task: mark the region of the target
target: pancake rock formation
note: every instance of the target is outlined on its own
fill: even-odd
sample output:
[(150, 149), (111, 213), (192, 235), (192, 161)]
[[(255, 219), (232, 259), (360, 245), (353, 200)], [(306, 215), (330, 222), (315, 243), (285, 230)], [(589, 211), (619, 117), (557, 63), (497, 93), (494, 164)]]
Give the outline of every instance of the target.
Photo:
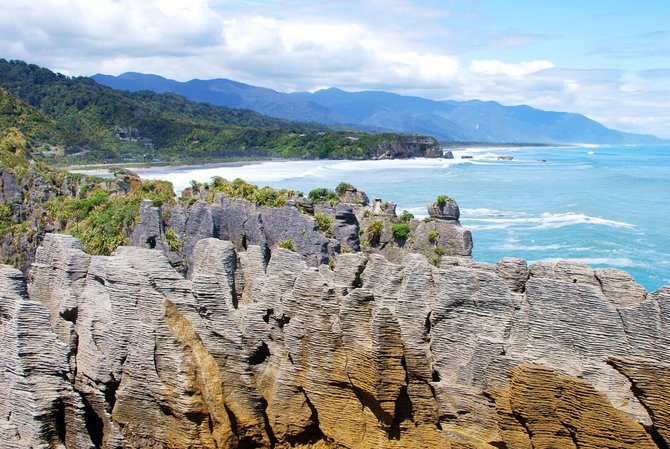
[(561, 262), (528, 265), (521, 259), (505, 259), (495, 265), (473, 263), (469, 257), (444, 256), (438, 269), (421, 255), (409, 253), (397, 264), (379, 254), (341, 253), (331, 265), (309, 266), (302, 254), (274, 248), (268, 258), (260, 246), (248, 245), (244, 252), (228, 241), (205, 237), (194, 244), (188, 278), (176, 272), (161, 250), (123, 246), (110, 256), (88, 256), (76, 238), (49, 233), (38, 250), (27, 283), (19, 270), (0, 266), (0, 340), (2, 348), (0, 379), (0, 448), (418, 448), (667, 448), (670, 441), (670, 287), (649, 294), (624, 272)]

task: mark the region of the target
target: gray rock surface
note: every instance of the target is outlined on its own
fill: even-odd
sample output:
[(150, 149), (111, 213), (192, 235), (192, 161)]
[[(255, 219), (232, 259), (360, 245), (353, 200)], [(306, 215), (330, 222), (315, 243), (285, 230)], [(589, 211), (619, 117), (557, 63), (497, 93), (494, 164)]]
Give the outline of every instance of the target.
[(1, 358), (0, 383), (0, 448), (57, 447), (80, 448), (94, 448), (86, 429), (84, 404), (72, 385), (72, 364), (67, 364), (70, 353), (68, 346), (57, 337), (50, 325), (50, 316), (43, 304), (28, 297), (23, 272), (6, 266), (0, 266), (0, 344), (3, 349)]
[(334, 236), (340, 243), (350, 249), (356, 251), (360, 251), (360, 241), (359, 236), (360, 226), (353, 207), (348, 204), (337, 204), (334, 209), (334, 219), (332, 227)]
[[(505, 259), (495, 266), (478, 264), (463, 256), (444, 257), (438, 269), (419, 254), (409, 254), (398, 264), (378, 254), (341, 254), (333, 266), (311, 267), (300, 253), (276, 248), (268, 260), (261, 246), (251, 245), (239, 252), (234, 243), (206, 237), (194, 243), (189, 279), (177, 274), (161, 251), (124, 246), (108, 257), (85, 255), (75, 238), (54, 234), (45, 239), (27, 289), (18, 270), (0, 267), (0, 340), (3, 346), (0, 394), (12, 400), (0, 402), (0, 447), (134, 448), (157, 447), (233, 448), (240, 447), (388, 448), (415, 447), (603, 447), (657, 447), (643, 426), (663, 438), (669, 405), (661, 385), (670, 355), (670, 288), (645, 295), (625, 273), (563, 262), (536, 264), (528, 269), (521, 259)], [(607, 425), (588, 424), (580, 400)], [(573, 438), (559, 430), (570, 421)], [(559, 437), (560, 443), (549, 443), (543, 435)]]
[(441, 220), (458, 221), (460, 217), (460, 210), (457, 203), (452, 199), (448, 198), (444, 204), (439, 204), (435, 203), (427, 205), (427, 209), (430, 217), (436, 219)]
[(21, 196), (20, 188), (16, 179), (13, 173), (9, 171), (4, 169), (0, 169), (0, 203), (11, 202), (19, 199)]
[(366, 193), (362, 191), (355, 189), (347, 189), (339, 198), (340, 203), (361, 205), (365, 206), (369, 205), (369, 199)]

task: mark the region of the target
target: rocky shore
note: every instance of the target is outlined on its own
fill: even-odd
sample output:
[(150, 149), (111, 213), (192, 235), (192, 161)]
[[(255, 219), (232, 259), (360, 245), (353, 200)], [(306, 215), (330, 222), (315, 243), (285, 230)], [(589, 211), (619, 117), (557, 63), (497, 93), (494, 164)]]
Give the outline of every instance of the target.
[[(0, 172), (0, 202), (4, 235), (0, 249), (25, 271), (0, 264), (0, 449), (31, 448), (334, 448), (668, 448), (670, 432), (670, 286), (649, 293), (626, 272), (565, 262), (527, 264), (525, 260), (506, 258), (493, 265), (473, 261), (471, 232), (461, 226), (459, 205), (444, 194), (427, 205), (428, 219), (414, 220), (410, 213), (396, 214), (396, 205), (347, 186), (304, 197), (293, 192), (259, 188), (241, 181), (213, 180), (212, 185), (194, 185), (177, 201), (166, 183), (143, 182), (125, 170), (109, 181), (26, 166)], [(96, 225), (83, 235), (95, 240), (109, 222), (119, 223), (110, 243), (127, 242), (107, 256), (87, 254), (81, 241), (61, 232)], [(88, 213), (104, 207), (105, 214)]]
[(439, 268), (429, 264), (423, 255), (408, 253), (401, 263), (392, 263), (380, 254), (339, 254), (332, 265), (308, 266), (304, 256), (284, 248), (273, 249), (268, 259), (261, 246), (250, 244), (241, 252), (231, 242), (207, 237), (194, 244), (188, 278), (179, 275), (161, 250), (122, 246), (111, 256), (88, 256), (74, 237), (49, 233), (36, 256), (27, 284), (20, 270), (0, 267), (0, 340), (5, 349), (0, 381), (0, 447), (135, 448), (158, 447), (187, 448), (287, 447), (352, 448), (415, 447), (474, 448), (666, 447), (670, 437), (669, 407), (670, 288), (648, 293), (622, 271), (559, 262), (528, 265), (523, 260), (505, 259), (495, 265), (476, 264), (467, 256), (443, 257)]

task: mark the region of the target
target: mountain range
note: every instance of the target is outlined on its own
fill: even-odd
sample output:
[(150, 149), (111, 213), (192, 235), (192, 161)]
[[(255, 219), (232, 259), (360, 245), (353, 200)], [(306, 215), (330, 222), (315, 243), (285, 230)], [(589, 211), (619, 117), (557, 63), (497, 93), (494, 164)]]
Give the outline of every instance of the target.
[(68, 77), (37, 65), (0, 59), (0, 149), (24, 147), (37, 157), (51, 164), (118, 162), (149, 162), (196, 163), (235, 158), (332, 158), (363, 159), (383, 157), (441, 156), (439, 143), (432, 137), (391, 133), (369, 133), (338, 129), (321, 124), (300, 122), (271, 117), (248, 109), (232, 108), (192, 101), (170, 92), (158, 93), (149, 91), (127, 92), (104, 86), (87, 77)]
[(145, 90), (163, 93), (169, 92), (181, 95), (191, 100), (234, 108), (246, 108), (269, 116), (298, 121), (306, 121), (333, 125), (340, 124), (368, 131), (387, 131), (428, 134), (443, 142), (526, 143), (569, 144), (574, 143), (597, 144), (655, 144), (663, 142), (654, 136), (628, 133), (611, 129), (581, 114), (540, 110), (526, 105), (505, 106), (493, 101), (439, 101), (381, 91), (348, 92), (335, 87), (314, 92), (283, 93), (226, 79), (194, 80), (183, 82), (167, 79), (157, 75), (129, 72), (116, 76), (97, 74), (92, 77), (98, 83), (114, 88), (133, 92)]

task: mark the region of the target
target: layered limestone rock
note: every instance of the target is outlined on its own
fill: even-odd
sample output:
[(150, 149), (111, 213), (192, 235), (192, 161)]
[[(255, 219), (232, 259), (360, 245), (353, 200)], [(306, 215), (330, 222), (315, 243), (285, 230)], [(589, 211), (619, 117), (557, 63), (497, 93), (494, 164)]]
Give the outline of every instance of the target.
[[(202, 200), (195, 200), (191, 207), (163, 205), (155, 208), (148, 199), (141, 203), (138, 220), (132, 233), (131, 241), (134, 246), (161, 250), (175, 267), (186, 273), (190, 272), (194, 248), (201, 239), (213, 238), (232, 241), (238, 251), (244, 251), (249, 246), (260, 246), (265, 255), (282, 242), (290, 241), (296, 251), (304, 257), (308, 266), (316, 267), (329, 263), (338, 253), (353, 250), (382, 254), (396, 262), (401, 262), (407, 253), (422, 253), (437, 266), (441, 256), (470, 256), (472, 251), (472, 239), (470, 231), (462, 227), (458, 219), (458, 205), (450, 199), (437, 218), (426, 221), (410, 220), (411, 235), (407, 238), (396, 238), (391, 229), (400, 221), (396, 214), (396, 205), (376, 198), (370, 208), (356, 203), (355, 196), (363, 197), (367, 203), (367, 196), (363, 192), (347, 190), (340, 200), (347, 201), (332, 205), (325, 203), (315, 204), (303, 198), (293, 198), (281, 207), (262, 206), (243, 199), (228, 197), (221, 193), (216, 194), (211, 205)], [(315, 219), (316, 214), (327, 216), (332, 222), (330, 229), (322, 230)], [(365, 233), (372, 222), (378, 222), (384, 229), (375, 237)]]
[(537, 264), (529, 268), (521, 259), (506, 259), (495, 265), (480, 265), (463, 256), (445, 257), (439, 269), (419, 254), (409, 253), (397, 264), (378, 254), (340, 254), (332, 265), (313, 266), (298, 252), (249, 244), (242, 251), (235, 243), (215, 238), (200, 238), (193, 246), (188, 279), (177, 273), (161, 250), (124, 246), (108, 257), (86, 255), (75, 238), (50, 234), (40, 250), (27, 288), (17, 270), (0, 268), (0, 336), (3, 348), (0, 394), (12, 400), (0, 402), (0, 447), (197, 448), (299, 447), (326, 448), (666, 448), (669, 441), (668, 362), (670, 354), (670, 289), (648, 294), (625, 273), (563, 262)]

